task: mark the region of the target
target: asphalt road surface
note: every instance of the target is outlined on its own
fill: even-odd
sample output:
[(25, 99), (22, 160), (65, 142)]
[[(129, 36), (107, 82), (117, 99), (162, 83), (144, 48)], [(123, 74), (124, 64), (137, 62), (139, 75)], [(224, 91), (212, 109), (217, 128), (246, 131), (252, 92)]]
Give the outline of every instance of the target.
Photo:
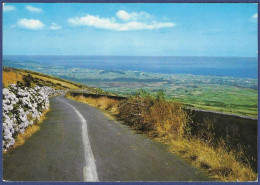
[(4, 180), (13, 181), (208, 181), (207, 176), (200, 171), (168, 151), (166, 146), (132, 130), (128, 127), (110, 119), (97, 109), (82, 103), (67, 99), (63, 96), (58, 96), (50, 99), (51, 111), (47, 113), (47, 119), (41, 123), (41, 129), (25, 142), (25, 144), (11, 151), (7, 154), (3, 155), (3, 176)]

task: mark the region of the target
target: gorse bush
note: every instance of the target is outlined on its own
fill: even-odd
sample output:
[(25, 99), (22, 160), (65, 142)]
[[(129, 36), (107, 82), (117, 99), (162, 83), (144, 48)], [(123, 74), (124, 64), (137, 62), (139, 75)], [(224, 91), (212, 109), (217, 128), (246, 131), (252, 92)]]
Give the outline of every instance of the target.
[(155, 137), (178, 137), (182, 136), (186, 132), (188, 117), (186, 112), (182, 108), (181, 104), (177, 102), (166, 101), (162, 92), (158, 92), (158, 93), (154, 95), (150, 94), (145, 91), (140, 91), (137, 95), (120, 102), (118, 109), (119, 114), (117, 115), (123, 120), (124, 120), (127, 125), (132, 126), (139, 131), (147, 133)]

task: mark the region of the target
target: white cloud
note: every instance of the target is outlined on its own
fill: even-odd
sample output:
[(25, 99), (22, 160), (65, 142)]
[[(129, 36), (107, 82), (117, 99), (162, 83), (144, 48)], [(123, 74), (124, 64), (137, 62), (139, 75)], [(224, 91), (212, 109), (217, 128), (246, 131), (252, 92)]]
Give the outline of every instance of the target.
[(148, 13), (144, 12), (135, 12), (129, 13), (123, 10), (119, 10), (116, 14), (117, 17), (122, 20), (126, 21), (135, 20), (133, 21), (137, 20), (148, 19), (151, 17)]
[(58, 30), (62, 28), (62, 27), (55, 23), (51, 23), (51, 26), (49, 28), (52, 30)]
[(258, 18), (258, 13), (257, 13), (253, 15), (252, 18)]
[[(101, 29), (105, 29), (117, 31), (122, 31), (141, 30), (150, 30), (176, 26), (175, 25), (175, 24), (171, 22), (161, 22), (153, 21), (149, 23), (143, 22), (133, 21), (122, 23), (117, 22), (115, 18), (100, 18), (99, 16), (87, 15), (83, 17), (79, 17), (69, 18), (68, 20), (69, 24), (73, 25), (74, 26), (88, 26), (97, 28)], [(125, 17), (121, 15), (121, 18), (124, 17), (126, 21), (127, 19), (130, 20), (132, 19), (126, 16)]]
[(16, 8), (14, 6), (8, 5), (3, 4), (3, 12), (7, 12), (16, 10)]
[(18, 26), (24, 28), (28, 29), (37, 30), (44, 28), (44, 24), (39, 20), (35, 19), (24, 19), (26, 18), (19, 20), (17, 23)]
[(43, 12), (41, 8), (38, 8), (28, 5), (27, 4), (26, 9), (29, 11), (35, 13), (39, 13)]

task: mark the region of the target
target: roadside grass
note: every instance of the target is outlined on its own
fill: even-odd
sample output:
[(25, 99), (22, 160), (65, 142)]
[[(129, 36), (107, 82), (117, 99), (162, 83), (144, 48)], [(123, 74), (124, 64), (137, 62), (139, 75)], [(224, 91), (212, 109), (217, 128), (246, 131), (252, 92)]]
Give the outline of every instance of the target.
[(95, 98), (89, 97), (85, 97), (81, 95), (82, 96), (71, 96), (70, 93), (66, 93), (65, 97), (79, 102), (85, 103), (98, 108), (101, 110), (103, 110), (110, 113), (113, 116), (118, 115), (118, 107), (119, 101), (117, 100), (108, 98), (104, 96), (104, 97)]
[(165, 100), (163, 94), (152, 95), (144, 91), (140, 91), (137, 95), (121, 101), (110, 99), (107, 97), (95, 98), (80, 96), (72, 96), (67, 92), (66, 97), (77, 101), (89, 104), (109, 113), (114, 118), (122, 121), (127, 125), (135, 129), (139, 132), (144, 133), (152, 137), (156, 140), (165, 144), (169, 145), (169, 150), (207, 173), (210, 178), (214, 181), (257, 181), (257, 173), (251, 168), (249, 164), (241, 160), (244, 156), (243, 150), (231, 150), (228, 145), (227, 142), (220, 138), (217, 143), (211, 142), (213, 139), (212, 129), (208, 127), (201, 129), (201, 134), (193, 136), (190, 131), (189, 118), (186, 112), (182, 108), (182, 104), (178, 102), (174, 102)]
[[(170, 147), (170, 151), (177, 154), (179, 156), (190, 162), (195, 166), (201, 168), (208, 173), (211, 178), (219, 181), (232, 182), (239, 181), (243, 182), (248, 181), (257, 181), (257, 175), (248, 164), (244, 164), (237, 159), (239, 154), (235, 151), (227, 151), (223, 145), (221, 146), (214, 147), (207, 143), (201, 141), (201, 140), (193, 138), (189, 139), (185, 138), (180, 138), (176, 140), (171, 140), (166, 142)], [(159, 141), (162, 139), (158, 139)]]

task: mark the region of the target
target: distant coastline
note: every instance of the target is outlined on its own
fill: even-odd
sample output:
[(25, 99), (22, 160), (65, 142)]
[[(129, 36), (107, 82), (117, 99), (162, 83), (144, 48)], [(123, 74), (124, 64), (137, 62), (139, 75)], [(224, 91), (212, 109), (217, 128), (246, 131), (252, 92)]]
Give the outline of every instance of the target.
[(5, 55), (2, 57), (18, 63), (21, 62), (37, 62), (43, 65), (53, 65), (57, 66), (62, 65), (66, 68), (84, 68), (106, 70), (119, 70), (124, 71), (128, 70), (135, 71), (140, 71), (156, 73), (169, 74), (189, 74), (207, 76), (225, 76), (243, 78), (252, 78), (256, 79), (258, 76), (257, 67), (258, 69), (257, 57), (191, 57), (169, 56), (57, 56), (53, 55), (47, 56), (9, 55)]

